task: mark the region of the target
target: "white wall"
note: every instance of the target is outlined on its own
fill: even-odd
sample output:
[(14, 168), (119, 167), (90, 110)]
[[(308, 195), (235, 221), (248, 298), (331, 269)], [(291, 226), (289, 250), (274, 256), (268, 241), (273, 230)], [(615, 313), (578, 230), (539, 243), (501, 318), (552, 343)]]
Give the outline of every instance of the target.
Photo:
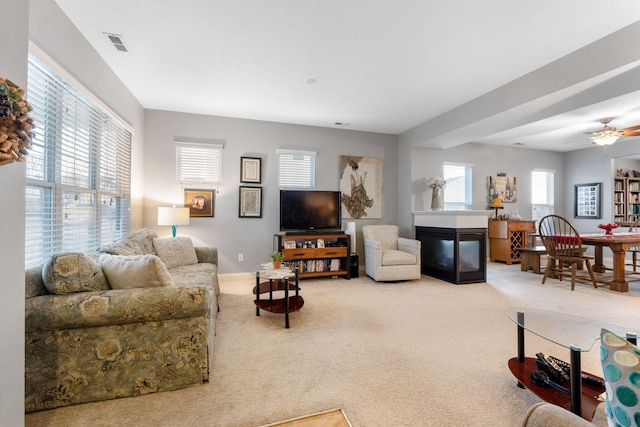
[[(358, 230), (366, 223), (397, 223), (398, 188), (397, 169), (397, 137), (390, 135), (210, 116), (153, 110), (147, 110), (145, 117), (145, 196), (144, 225), (157, 229), (158, 235), (170, 235), (170, 227), (157, 227), (157, 206), (179, 205), (184, 203), (183, 188), (175, 181), (175, 155), (174, 140), (182, 138), (226, 141), (223, 153), (223, 184), (218, 187), (213, 218), (192, 218), (189, 226), (178, 227), (178, 234), (192, 237), (195, 243), (214, 246), (219, 249), (221, 273), (248, 271), (251, 266), (266, 260), (273, 249), (273, 234), (279, 231), (279, 190), (276, 184), (276, 148), (298, 148), (317, 152), (316, 167), (316, 190), (339, 190), (339, 155), (348, 155), (383, 158), (383, 217), (379, 219), (366, 219), (356, 220)], [(262, 157), (263, 218), (239, 218), (238, 214), (241, 156)], [(237, 262), (239, 252), (244, 254), (244, 262)], [(358, 252), (362, 254), (362, 241), (358, 238)]]
[[(25, 163), (13, 163), (0, 167), (0, 230), (0, 271), (2, 271), (2, 298), (0, 298), (0, 311), (2, 318), (0, 325), (0, 336), (2, 336), (2, 354), (0, 363), (0, 426), (20, 426), (24, 424), (24, 266)], [(4, 19), (0, 29), (0, 50), (3, 54), (1, 76), (11, 80), (22, 88), (26, 88), (27, 74), (28, 14), (29, 4), (21, 0), (3, 0), (2, 5), (2, 15), (11, 19)]]

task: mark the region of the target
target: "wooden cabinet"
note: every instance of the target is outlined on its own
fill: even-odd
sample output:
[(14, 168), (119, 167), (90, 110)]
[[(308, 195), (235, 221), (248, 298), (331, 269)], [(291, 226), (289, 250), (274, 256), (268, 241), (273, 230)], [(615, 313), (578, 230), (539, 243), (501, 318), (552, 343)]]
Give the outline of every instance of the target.
[(520, 262), (520, 254), (517, 248), (527, 246), (527, 234), (535, 232), (535, 221), (507, 220), (499, 220), (489, 219), (488, 234), (490, 246), (490, 261), (502, 261), (508, 264), (515, 262)]
[(341, 276), (350, 280), (350, 236), (346, 234), (332, 234), (310, 233), (289, 235), (285, 234), (274, 234), (274, 251), (281, 251), (284, 257), (284, 263), (298, 269), (300, 278), (331, 276)]

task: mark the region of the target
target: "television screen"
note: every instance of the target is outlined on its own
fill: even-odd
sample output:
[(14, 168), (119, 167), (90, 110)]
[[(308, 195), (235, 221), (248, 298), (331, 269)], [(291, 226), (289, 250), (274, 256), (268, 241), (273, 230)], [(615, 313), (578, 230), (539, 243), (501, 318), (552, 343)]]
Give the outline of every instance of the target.
[(315, 191), (293, 190), (281, 190), (280, 195), (280, 231), (337, 230), (341, 230), (341, 192), (337, 191)]

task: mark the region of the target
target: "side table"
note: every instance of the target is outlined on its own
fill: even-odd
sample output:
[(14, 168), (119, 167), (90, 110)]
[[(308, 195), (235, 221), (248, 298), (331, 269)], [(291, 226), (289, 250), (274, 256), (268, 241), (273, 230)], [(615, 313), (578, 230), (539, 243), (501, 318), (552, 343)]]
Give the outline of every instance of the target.
[[(282, 267), (278, 269), (274, 269), (271, 262), (258, 265), (252, 269), (252, 273), (256, 278), (256, 284), (253, 290), (255, 296), (256, 316), (260, 316), (260, 309), (274, 313), (283, 313), (285, 316), (285, 328), (289, 328), (289, 313), (298, 311), (304, 306), (304, 299), (299, 295), (298, 268), (294, 268), (295, 272), (287, 267)], [(284, 298), (274, 298), (274, 291), (284, 291)], [(261, 294), (269, 294), (269, 299), (261, 299)], [(290, 295), (290, 290), (296, 291), (294, 295)]]

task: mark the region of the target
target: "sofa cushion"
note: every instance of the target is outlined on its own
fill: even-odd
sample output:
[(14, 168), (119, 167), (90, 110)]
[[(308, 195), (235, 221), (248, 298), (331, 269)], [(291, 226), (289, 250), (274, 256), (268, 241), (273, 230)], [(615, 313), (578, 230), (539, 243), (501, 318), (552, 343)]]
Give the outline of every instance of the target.
[(103, 254), (100, 258), (100, 263), (112, 289), (125, 289), (164, 286), (174, 286), (174, 282), (165, 265), (158, 256), (149, 254), (143, 255), (117, 256), (107, 254)]
[(640, 349), (624, 339), (605, 329), (601, 330), (601, 360), (606, 387), (606, 409), (609, 426), (619, 426), (640, 425)]
[(167, 238), (157, 238), (153, 239), (153, 243), (156, 253), (168, 268), (172, 268), (181, 266), (197, 264), (198, 260), (192, 241), (189, 237), (171, 237)]
[(104, 275), (98, 260), (99, 254), (75, 253), (62, 253), (52, 255), (43, 268), (42, 275), (45, 286), (50, 293), (59, 295), (79, 292), (105, 290), (109, 289), (109, 285)]
[(137, 231), (126, 236), (109, 245), (100, 248), (99, 252), (115, 255), (135, 255), (156, 254), (153, 245), (153, 239), (157, 237), (156, 232), (152, 229), (146, 228)]

